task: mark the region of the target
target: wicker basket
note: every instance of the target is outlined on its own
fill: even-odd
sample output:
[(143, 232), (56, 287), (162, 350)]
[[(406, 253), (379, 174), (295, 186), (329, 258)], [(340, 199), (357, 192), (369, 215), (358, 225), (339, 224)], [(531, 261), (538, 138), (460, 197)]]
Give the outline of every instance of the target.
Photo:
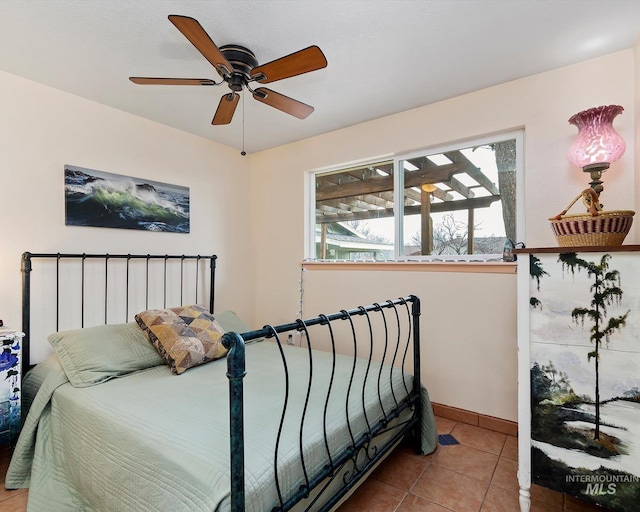
[[(569, 206), (569, 207), (558, 215), (550, 218), (551, 226), (560, 247), (597, 246), (612, 246), (621, 245), (630, 230), (635, 212), (627, 210), (617, 210), (607, 211), (601, 210), (593, 189), (586, 189)], [(589, 208), (589, 212), (582, 214), (566, 214), (567, 210), (582, 196), (585, 205)]]

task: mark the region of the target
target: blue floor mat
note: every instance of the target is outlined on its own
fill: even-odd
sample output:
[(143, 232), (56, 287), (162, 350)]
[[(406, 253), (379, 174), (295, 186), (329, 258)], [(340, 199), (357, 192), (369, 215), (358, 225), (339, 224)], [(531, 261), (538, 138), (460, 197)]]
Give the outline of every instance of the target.
[(452, 435), (448, 434), (440, 434), (442, 435), (438, 435), (438, 440), (440, 445), (452, 445), (459, 444), (459, 443)]

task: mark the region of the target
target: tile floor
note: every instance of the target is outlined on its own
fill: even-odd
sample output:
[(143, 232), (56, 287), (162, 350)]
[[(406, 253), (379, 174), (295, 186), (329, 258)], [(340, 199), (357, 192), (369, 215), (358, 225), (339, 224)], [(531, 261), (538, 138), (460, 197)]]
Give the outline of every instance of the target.
[[(460, 444), (441, 446), (430, 456), (418, 456), (409, 448), (401, 445), (354, 494), (351, 498), (340, 507), (339, 512), (518, 512), (517, 457), (517, 442), (515, 437), (437, 416), (438, 434), (451, 434)], [(532, 489), (532, 501), (531, 512), (607, 512), (603, 509), (534, 485)], [(26, 512), (28, 490), (8, 491), (4, 489), (4, 478), (9, 461), (10, 453), (8, 447), (0, 447), (0, 512)]]
[[(340, 507), (339, 512), (519, 512), (517, 473), (517, 438), (490, 430), (436, 416), (438, 434), (451, 434), (460, 444), (439, 446), (435, 452), (428, 456), (418, 456), (408, 447), (401, 446), (389, 456), (367, 481)], [(531, 512), (607, 512), (604, 509), (544, 488), (534, 485), (531, 491), (532, 497)]]

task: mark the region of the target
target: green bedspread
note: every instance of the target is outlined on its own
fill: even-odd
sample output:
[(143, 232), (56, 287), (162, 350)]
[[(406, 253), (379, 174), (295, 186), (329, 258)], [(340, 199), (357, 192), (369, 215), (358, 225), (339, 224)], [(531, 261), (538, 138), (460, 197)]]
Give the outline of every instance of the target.
[[(102, 511), (115, 512), (223, 511), (229, 509), (229, 463), (228, 384), (225, 358), (190, 370), (179, 376), (173, 375), (165, 365), (157, 366), (81, 389), (70, 385), (60, 365), (48, 364), (46, 376), (33, 400), (6, 477), (7, 488), (30, 487), (28, 510), (32, 512)], [(244, 380), (246, 511), (265, 512), (278, 503), (272, 465), (277, 427), (280, 420), (284, 383), (281, 359), (277, 349), (271, 341), (247, 345), (247, 375)], [(295, 433), (283, 441), (279, 453), (281, 468), (279, 474), (283, 489), (296, 489), (303, 480), (298, 450), (299, 420), (309, 373), (306, 349), (285, 346), (291, 378), (289, 408), (284, 430)], [(330, 354), (315, 355), (312, 395), (303, 431), (306, 468), (311, 473), (327, 461), (322, 429), (322, 412), (330, 371), (320, 365), (330, 362)], [(334, 452), (346, 446), (349, 438), (345, 416), (344, 400), (331, 400), (328, 427), (330, 449)], [(427, 454), (435, 449), (437, 436), (428, 394), (423, 389), (422, 449)], [(392, 386), (397, 400), (402, 398), (404, 387), (399, 371), (383, 380), (383, 404), (387, 408), (394, 401), (388, 389)], [(354, 392), (348, 409), (353, 429), (365, 429), (360, 392)], [(333, 394), (347, 389), (352, 359), (339, 359)], [(373, 423), (381, 414), (374, 382), (369, 378), (368, 419)]]

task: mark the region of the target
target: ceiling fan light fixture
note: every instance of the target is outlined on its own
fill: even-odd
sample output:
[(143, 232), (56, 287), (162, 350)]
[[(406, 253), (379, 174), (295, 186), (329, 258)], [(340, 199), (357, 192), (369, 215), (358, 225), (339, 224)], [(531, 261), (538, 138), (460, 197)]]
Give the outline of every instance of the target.
[(294, 99), (263, 87), (253, 90), (248, 86), (249, 82), (267, 83), (288, 78), (327, 67), (327, 60), (318, 46), (312, 46), (261, 65), (252, 51), (241, 45), (229, 44), (218, 47), (197, 20), (188, 16), (170, 15), (169, 20), (212, 65), (223, 80), (219, 83), (206, 79), (129, 77), (132, 82), (141, 85), (218, 85), (226, 82), (231, 92), (221, 98), (216, 112), (212, 121), (213, 125), (227, 124), (231, 122), (238, 102), (240, 92), (245, 88), (250, 91), (255, 99), (292, 116), (303, 119), (313, 112), (313, 107)]

